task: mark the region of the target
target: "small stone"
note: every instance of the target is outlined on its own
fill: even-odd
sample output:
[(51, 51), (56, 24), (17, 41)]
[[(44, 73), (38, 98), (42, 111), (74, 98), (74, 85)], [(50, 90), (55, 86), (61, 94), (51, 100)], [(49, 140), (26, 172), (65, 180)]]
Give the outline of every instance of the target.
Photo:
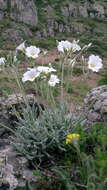
[(107, 99), (107, 91), (101, 94), (100, 95), (100, 99), (102, 100)]
[(102, 102), (101, 113), (107, 113), (107, 99), (106, 99)]
[(102, 85), (104, 86), (100, 86), (93, 89), (89, 92), (87, 94), (84, 99), (84, 103), (85, 103), (84, 107), (84, 111), (86, 114), (87, 121), (86, 122), (87, 126), (91, 125), (96, 122), (99, 121), (101, 122), (106, 120), (104, 119), (107, 118), (107, 85)]
[(101, 109), (101, 106), (102, 104), (100, 100), (96, 102), (93, 107), (95, 111), (97, 111)]
[(97, 120), (101, 119), (101, 115), (100, 114), (96, 112), (91, 112), (93, 113), (89, 113), (88, 118), (89, 121), (94, 122), (99, 121)]

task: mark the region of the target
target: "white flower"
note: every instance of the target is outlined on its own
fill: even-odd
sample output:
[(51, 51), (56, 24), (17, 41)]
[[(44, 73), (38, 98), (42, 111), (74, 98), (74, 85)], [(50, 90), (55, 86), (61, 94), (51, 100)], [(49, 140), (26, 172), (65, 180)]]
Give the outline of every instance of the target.
[(41, 72), (38, 72), (36, 68), (32, 68), (34, 69), (31, 69), (28, 71), (24, 73), (22, 80), (22, 82), (30, 81), (34, 81), (35, 79), (35, 78), (39, 77), (40, 73)]
[(75, 52), (76, 51), (80, 51), (81, 49), (81, 48), (78, 44), (79, 41), (76, 41), (74, 40), (71, 46), (72, 47), (72, 51)]
[(53, 73), (50, 77), (50, 80), (48, 82), (49, 86), (54, 86), (58, 83), (60, 82), (60, 81), (57, 76), (58, 75), (53, 75)]
[(19, 45), (16, 49), (17, 50), (21, 51), (25, 51), (25, 41)]
[(27, 57), (30, 57), (35, 59), (36, 57), (37, 59), (39, 52), (40, 54), (40, 49), (35, 46), (29, 46), (31, 47), (27, 47), (25, 53)]
[(98, 72), (100, 68), (101, 69), (103, 67), (102, 60), (99, 56), (91, 55), (89, 57), (88, 64), (88, 68), (92, 70), (94, 72)]
[(48, 73), (52, 72), (56, 72), (56, 70), (54, 68), (45, 66), (38, 66), (37, 69), (40, 73), (43, 72), (47, 74)]
[(81, 48), (78, 44), (79, 41), (75, 41), (74, 39), (73, 43), (70, 42), (66, 40), (67, 41), (63, 41), (59, 42), (57, 47), (59, 52), (65, 53), (63, 52), (66, 51), (71, 51), (72, 49), (73, 52), (78, 51), (82, 50), (81, 49)]
[(71, 50), (71, 42), (70, 42), (66, 40), (67, 41), (64, 41), (58, 42), (58, 46), (57, 47), (59, 52), (65, 53), (64, 52), (64, 51), (68, 51)]
[(6, 61), (7, 60), (3, 57), (1, 57), (0, 60), (0, 65), (4, 65)]

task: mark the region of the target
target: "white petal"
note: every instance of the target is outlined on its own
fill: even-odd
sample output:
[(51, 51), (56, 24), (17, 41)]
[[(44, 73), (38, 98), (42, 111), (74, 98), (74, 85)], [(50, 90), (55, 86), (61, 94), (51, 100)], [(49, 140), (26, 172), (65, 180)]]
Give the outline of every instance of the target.
[(25, 41), (22, 43), (18, 46), (17, 46), (16, 50), (23, 51), (25, 50)]
[(40, 72), (38, 72), (36, 68), (32, 68), (34, 69), (31, 69), (25, 73), (23, 75), (22, 82), (30, 81), (34, 81), (38, 76), (39, 78)]
[(60, 81), (57, 76), (58, 75), (51, 75), (50, 77), (50, 81), (49, 79), (48, 83), (50, 86), (54, 86), (58, 83), (60, 82)]

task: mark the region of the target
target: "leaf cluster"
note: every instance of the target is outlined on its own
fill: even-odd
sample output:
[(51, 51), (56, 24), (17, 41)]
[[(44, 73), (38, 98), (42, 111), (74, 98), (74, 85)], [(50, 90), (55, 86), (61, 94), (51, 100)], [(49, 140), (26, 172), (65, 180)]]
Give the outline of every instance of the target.
[(49, 162), (55, 159), (59, 159), (66, 151), (65, 144), (66, 135), (73, 132), (81, 120), (80, 116), (76, 117), (72, 114), (71, 116), (68, 115), (68, 111), (66, 107), (67, 106), (61, 105), (60, 107), (52, 109), (51, 110), (47, 109), (37, 118), (36, 114), (36, 110), (29, 108), (23, 111), (23, 118), (20, 118), (18, 123), (18, 127), (16, 131), (16, 135), (14, 145), (19, 154), (23, 154), (26, 158), (32, 162), (37, 165), (41, 163), (45, 162), (48, 160)]

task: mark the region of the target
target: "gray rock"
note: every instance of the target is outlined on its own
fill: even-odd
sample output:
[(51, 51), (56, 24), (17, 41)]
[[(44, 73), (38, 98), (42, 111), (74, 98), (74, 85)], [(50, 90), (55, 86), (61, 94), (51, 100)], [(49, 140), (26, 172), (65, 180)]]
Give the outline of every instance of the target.
[(93, 106), (93, 107), (95, 111), (99, 111), (100, 110), (102, 105), (101, 100), (98, 100)]
[(107, 113), (107, 97), (102, 103), (101, 110), (102, 115), (103, 113)]
[[(105, 4), (104, 5), (99, 2), (92, 3), (87, 0), (79, 3), (72, 1), (65, 1), (67, 2), (61, 4), (60, 9), (60, 17), (57, 13), (56, 8), (56, 4), (50, 5), (45, 0), (44, 3), (44, 7), (42, 7), (42, 11), (44, 12), (44, 16), (46, 17), (46, 22), (42, 29), (38, 29), (38, 31), (32, 32), (38, 37), (45, 37), (52, 36), (54, 37), (57, 33), (61, 33), (65, 32), (67, 33), (74, 32), (81, 33), (92, 30), (92, 28), (81, 23), (77, 23), (74, 18), (84, 17), (85, 18), (89, 17), (94, 18), (106, 18), (107, 16), (107, 8)], [(33, 0), (12, 0), (8, 1), (4, 0), (0, 0), (0, 19), (5, 18), (9, 18), (9, 17), (15, 20), (16, 21), (35, 26), (39, 23), (38, 18), (38, 11), (35, 4)], [(26, 25), (25, 27), (26, 29), (15, 29), (14, 27), (15, 32), (11, 32), (13, 28), (11, 26), (10, 32), (2, 31), (3, 39), (7, 40), (6, 39), (10, 36), (10, 40), (12, 40), (12, 35), (13, 33), (13, 38), (16, 42), (17, 38), (19, 42), (23, 41), (23, 35), (27, 36), (25, 37), (32, 36), (32, 33), (29, 29), (28, 30)], [(7, 2), (9, 2), (9, 4), (7, 7)], [(23, 33), (24, 30), (24, 34)]]
[(0, 9), (6, 9), (7, 8), (7, 4), (6, 0), (0, 0)]
[[(45, 28), (42, 30), (42, 35), (43, 37), (47, 37), (48, 35), (48, 34)], [(39, 36), (40, 36), (40, 35), (39, 34)]]
[(96, 122), (101, 121), (99, 122), (103, 121), (107, 121), (107, 86), (105, 85), (103, 86), (101, 86), (93, 89), (88, 93), (87, 94), (85, 98), (84, 99), (85, 106), (84, 107), (84, 113), (86, 113), (87, 120), (86, 123), (87, 125), (91, 125)]
[(87, 17), (96, 18), (94, 17), (99, 18), (99, 17), (103, 18), (105, 17), (106, 11), (105, 7), (99, 3), (98, 2), (94, 3), (89, 3), (89, 1), (84, 1), (84, 3), (80, 3), (78, 4), (74, 2), (68, 2), (67, 5), (61, 7), (62, 14), (66, 19), (68, 18), (69, 20), (69, 17), (75, 17), (75, 18), (80, 16), (81, 17), (85, 17), (85, 18)]
[(101, 101), (102, 100), (107, 99), (107, 92), (104, 92), (100, 94)]
[(2, 11), (0, 11), (0, 20), (4, 18), (4, 12)]
[(62, 8), (62, 15), (65, 17), (69, 17), (69, 11), (68, 6), (67, 8), (66, 6)]
[(5, 183), (9, 184), (11, 190), (13, 190), (17, 188), (15, 187), (20, 187), (25, 186), (26, 180), (31, 182), (35, 182), (36, 180), (36, 179), (33, 175), (33, 174), (32, 170), (28, 169), (28, 162), (24, 157), (18, 156), (17, 155), (15, 151), (13, 149), (11, 145), (7, 145), (9, 146), (5, 146), (1, 151), (0, 149), (0, 172), (1, 170), (0, 177), (0, 182), (1, 184), (5, 182)]
[(53, 38), (54, 34), (54, 20), (53, 19), (49, 19), (47, 25), (47, 32), (48, 36), (52, 36)]
[(96, 2), (93, 6), (93, 8), (97, 13), (97, 15), (95, 16), (99, 17), (104, 18), (105, 10), (104, 11), (104, 6), (101, 5), (97, 3)]
[(33, 25), (37, 25), (38, 21), (37, 12), (36, 7), (33, 0), (11, 0), (11, 10), (12, 10), (10, 14), (10, 17), (19, 21), (21, 21), (27, 24)]
[[(6, 126), (6, 128), (1, 125), (0, 126), (1, 127), (0, 130), (0, 184), (2, 184), (5, 182), (10, 188), (12, 190), (16, 189), (16, 187), (24, 187), (26, 182), (26, 181), (35, 182), (36, 182), (36, 178), (37, 177), (33, 176), (33, 171), (29, 169), (29, 164), (26, 158), (23, 157), (18, 155), (17, 154), (13, 148), (12, 143), (13, 145), (13, 139), (16, 138), (12, 136), (13, 134), (14, 133), (10, 133), (9, 134), (10, 130), (14, 131), (14, 127), (16, 127), (16, 121), (18, 120), (17, 115), (20, 115), (20, 118), (24, 108), (25, 110), (27, 105), (28, 106), (35, 106), (35, 109), (38, 109), (39, 112), (39, 104), (43, 110), (44, 108), (42, 104), (40, 105), (39, 102), (39, 97), (36, 96), (36, 94), (26, 94), (28, 95), (22, 94), (11, 94), (13, 95), (9, 95), (8, 98), (5, 98), (1, 97), (0, 100), (0, 123), (1, 123)], [(7, 127), (11, 129), (8, 130)], [(38, 114), (41, 112), (36, 113)], [(7, 121), (7, 125), (6, 123)]]
[(79, 6), (79, 12), (80, 16), (84, 17), (88, 17), (88, 14), (87, 7), (83, 6)]
[(92, 112), (88, 114), (88, 120), (91, 122), (95, 122), (101, 119), (101, 117), (99, 113), (95, 112)]
[[(13, 95), (9, 95), (8, 98), (0, 98), (0, 120), (2, 124), (1, 126), (0, 124), (0, 137), (5, 134), (7, 133), (7, 134), (12, 131), (14, 131), (14, 130), (17, 125), (16, 123), (18, 122), (19, 117), (22, 117), (23, 111), (29, 104), (30, 108), (35, 107), (36, 111), (36, 116), (39, 116), (40, 110), (40, 106), (43, 111), (44, 109), (44, 107), (42, 103), (40, 103), (40, 97), (33, 94), (29, 94), (25, 95), (21, 94), (11, 94)], [(7, 127), (3, 127), (3, 125), (5, 126)]]
[(5, 30), (2, 34), (2, 38), (5, 40), (9, 40), (10, 41), (11, 39), (12, 42), (17, 41), (18, 42), (22, 42), (23, 41), (22, 32), (19, 30), (13, 28), (9, 28)]
[(58, 31), (58, 22), (56, 20), (54, 23), (54, 30), (57, 31)]
[(42, 38), (40, 37), (44, 37), (42, 35), (44, 34), (40, 32), (42, 31), (37, 31), (36, 34), (36, 36)]
[(8, 12), (8, 17), (10, 17), (15, 20), (20, 21), (27, 24), (32, 25), (37, 25), (38, 21), (37, 10), (35, 4), (33, 0), (12, 0), (8, 1), (4, 0), (0, 0), (0, 9), (3, 11), (7, 9), (8, 9), (7, 14)]
[(79, 12), (78, 10), (78, 6), (74, 3), (75, 4), (72, 3), (70, 3), (68, 4), (69, 16), (73, 17), (77, 17)]
[(59, 31), (60, 33), (64, 32), (64, 25), (63, 24), (59, 24)]

